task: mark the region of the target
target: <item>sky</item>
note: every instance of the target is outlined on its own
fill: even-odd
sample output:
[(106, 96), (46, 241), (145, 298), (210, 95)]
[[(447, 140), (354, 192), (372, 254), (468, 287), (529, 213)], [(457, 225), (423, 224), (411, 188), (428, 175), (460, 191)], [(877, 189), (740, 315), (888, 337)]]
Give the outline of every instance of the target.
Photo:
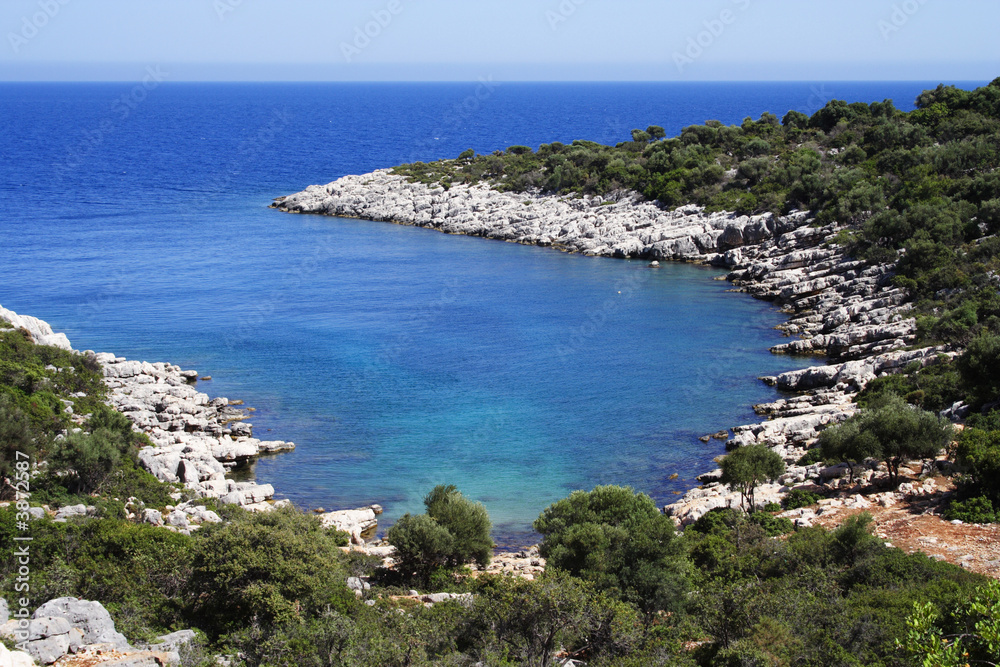
[(1000, 75), (1000, 2), (993, 0), (243, 0), (0, 0), (0, 80), (137, 80), (154, 70), (173, 80), (333, 80), (500, 80), (698, 81), (704, 80), (897, 80), (988, 81)]

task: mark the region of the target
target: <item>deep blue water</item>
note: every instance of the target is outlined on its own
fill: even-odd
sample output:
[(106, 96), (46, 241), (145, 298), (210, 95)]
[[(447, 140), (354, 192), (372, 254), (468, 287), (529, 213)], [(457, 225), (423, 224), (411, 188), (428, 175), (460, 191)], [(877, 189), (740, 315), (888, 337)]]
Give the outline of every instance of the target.
[(266, 208), (272, 198), (339, 177), (417, 159), (452, 157), (467, 147), (486, 152), (509, 146), (586, 138), (610, 144), (627, 138), (630, 129), (659, 123), (671, 134), (712, 117), (731, 124), (764, 111), (815, 110), (831, 97), (863, 102), (891, 98), (904, 109), (928, 83), (730, 84), (164, 84), (150, 91), (128, 84), (0, 84), (0, 305), (48, 320), (77, 346), (153, 361), (168, 360), (213, 376), (201, 389), (252, 404), (256, 436), (296, 441), (297, 451), (260, 461), (256, 474), (302, 507), (344, 508), (378, 501), (386, 507), (386, 524), (406, 511), (421, 511), (420, 497), (437, 483), (451, 483), (487, 505), (502, 542), (523, 542), (531, 520), (549, 503), (576, 489), (603, 483), (631, 484), (664, 503), (689, 486), (723, 449), (696, 436), (755, 419), (750, 406), (776, 395), (755, 378), (814, 362), (769, 355), (781, 317), (770, 305), (728, 292), (713, 270), (677, 264), (653, 272), (639, 262), (589, 258), (381, 223), (284, 214)]

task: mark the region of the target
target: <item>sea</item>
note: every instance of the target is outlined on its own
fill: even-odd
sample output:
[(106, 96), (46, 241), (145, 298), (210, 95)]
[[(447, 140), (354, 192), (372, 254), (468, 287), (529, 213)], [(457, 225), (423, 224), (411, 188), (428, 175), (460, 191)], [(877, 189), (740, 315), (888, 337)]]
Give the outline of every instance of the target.
[(699, 436), (757, 420), (751, 406), (780, 396), (757, 378), (823, 362), (819, 359), (770, 355), (783, 315), (772, 305), (729, 290), (720, 270), (677, 263), (651, 270), (641, 261), (594, 258), (386, 223), (286, 214), (267, 208), (274, 198), (334, 179), (403, 163), (453, 157), (469, 147), (483, 154), (507, 147), (584, 139), (610, 144), (629, 139), (630, 130), (660, 124), (671, 137), (689, 125), (715, 119), (728, 124), (794, 109), (811, 115), (831, 99), (868, 102), (892, 99), (900, 109), (912, 109), (917, 94), (939, 82), (711, 83), (519, 83), (482, 80), (452, 83), (185, 83), (138, 71), (135, 81), (115, 83), (3, 83), (0, 93), (0, 306), (47, 320), (80, 350), (110, 351), (132, 359), (173, 362), (213, 379), (199, 382), (201, 392), (246, 401), (257, 438), (295, 441), (295, 451), (260, 459), (252, 473), (304, 510), (382, 505), (381, 532), (403, 513), (420, 513), (424, 495), (437, 484), (451, 484), (488, 508), (499, 545), (520, 546), (535, 542), (530, 524), (546, 506), (574, 491), (602, 484), (628, 485), (665, 505), (693, 486), (725, 448), (721, 441), (701, 442)]

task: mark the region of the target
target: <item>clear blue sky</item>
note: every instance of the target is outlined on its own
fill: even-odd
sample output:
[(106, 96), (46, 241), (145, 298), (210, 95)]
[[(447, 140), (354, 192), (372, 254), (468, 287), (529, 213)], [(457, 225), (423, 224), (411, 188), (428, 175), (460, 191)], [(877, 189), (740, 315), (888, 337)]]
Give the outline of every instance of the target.
[(985, 81), (1000, 76), (1000, 2), (993, 0), (307, 0), (0, 0), (0, 80), (136, 80), (148, 66), (158, 66), (173, 80), (461, 80), (492, 76), (496, 80), (900, 80)]

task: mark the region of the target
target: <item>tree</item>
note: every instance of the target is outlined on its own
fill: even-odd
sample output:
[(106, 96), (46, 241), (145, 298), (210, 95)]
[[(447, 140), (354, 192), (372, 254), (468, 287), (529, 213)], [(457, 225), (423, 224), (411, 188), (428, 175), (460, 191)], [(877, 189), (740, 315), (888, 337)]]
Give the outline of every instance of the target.
[(566, 650), (582, 647), (591, 658), (633, 654), (641, 639), (641, 625), (636, 610), (595, 591), (592, 586), (559, 570), (546, 571), (538, 580), (529, 581), (516, 577), (494, 576), (484, 580), (477, 591), (470, 614), (467, 640), (473, 645), (472, 654), (484, 664), (510, 664), (547, 666), (554, 663), (556, 651), (561, 647)]
[(978, 405), (997, 400), (1000, 396), (1000, 347), (1000, 337), (987, 332), (983, 332), (971, 341), (963, 354), (957, 360), (956, 364), (963, 380), (969, 386), (973, 398)]
[(591, 492), (578, 491), (546, 508), (532, 526), (543, 536), (540, 546), (540, 554), (548, 559), (548, 565), (594, 583), (597, 588), (634, 604), (646, 613), (680, 606), (687, 583), (687, 573), (680, 557), (673, 520), (663, 514), (649, 497), (626, 487), (598, 486)]
[(859, 463), (869, 458), (879, 459), (885, 462), (892, 482), (898, 481), (899, 467), (905, 460), (932, 457), (950, 442), (953, 434), (953, 426), (947, 420), (910, 405), (895, 393), (888, 393), (868, 403), (872, 407), (863, 410), (843, 423), (824, 431), (820, 437), (821, 450), (825, 458), (840, 459)]
[(663, 127), (655, 125), (650, 125), (645, 131), (653, 140), (657, 140), (662, 139), (667, 135)]
[(751, 513), (756, 510), (754, 495), (756, 487), (766, 481), (772, 481), (784, 473), (785, 465), (781, 457), (765, 444), (740, 447), (721, 460), (722, 474), (721, 482), (738, 488), (741, 492), (741, 506)]
[(454, 485), (438, 485), (423, 500), (428, 513), (419, 515), (406, 514), (389, 529), (386, 538), (397, 550), (398, 570), (406, 576), (415, 574), (425, 581), (435, 569), (442, 567), (455, 568), (473, 560), (484, 568), (490, 561), (494, 544), (490, 536), (491, 524), (487, 511), (483, 505), (464, 498)]
[(651, 139), (651, 135), (648, 133), (638, 129), (632, 129), (631, 134), (632, 140), (637, 143), (648, 143)]
[(484, 568), (490, 561), (494, 544), (490, 536), (492, 526), (486, 508), (480, 503), (471, 501), (463, 497), (454, 485), (438, 485), (424, 499), (427, 514), (451, 534), (453, 542), (452, 550), (449, 559), (451, 565), (460, 565), (473, 560)]

